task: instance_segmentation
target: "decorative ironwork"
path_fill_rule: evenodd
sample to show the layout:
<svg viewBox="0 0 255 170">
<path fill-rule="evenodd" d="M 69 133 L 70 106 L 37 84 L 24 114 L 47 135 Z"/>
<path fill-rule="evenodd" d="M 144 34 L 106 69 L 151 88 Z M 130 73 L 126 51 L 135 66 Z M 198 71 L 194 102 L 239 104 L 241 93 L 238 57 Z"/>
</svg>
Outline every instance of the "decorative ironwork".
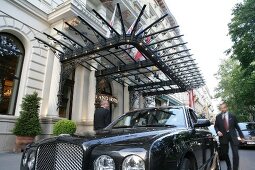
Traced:
<svg viewBox="0 0 255 170">
<path fill-rule="evenodd" d="M 145 98 L 144 102 L 145 100 L 144 104 L 145 109 L 146 108 L 150 107 L 155 106 L 155 96 L 150 96 L 148 97 L 143 97 Z"/>
<path fill-rule="evenodd" d="M 1 56 L 8 55 L 18 55 L 22 54 L 22 53 L 18 47 L 17 46 L 12 39 L 7 36 L 3 35 L 0 35 L 0 54 Z"/>
<path fill-rule="evenodd" d="M 103 25 L 111 32 L 110 37 L 106 37 L 101 33 L 88 21 L 79 16 L 76 17 L 80 22 L 79 26 L 74 26 L 66 22 L 67 28 L 66 32 L 53 28 L 63 39 L 58 39 L 45 33 L 45 36 L 61 48 L 57 48 L 41 39 L 35 38 L 48 47 L 60 56 L 61 68 L 61 75 L 59 91 L 59 101 L 61 101 L 62 91 L 62 87 L 67 77 L 78 65 L 82 65 L 89 70 L 92 68 L 96 70 L 95 74 L 97 78 L 104 78 L 111 79 L 123 85 L 128 85 L 131 93 L 133 96 L 130 105 L 135 97 L 137 97 L 137 91 L 144 96 L 164 94 L 180 92 L 186 91 L 204 85 L 204 81 L 197 66 L 191 56 L 186 46 L 187 43 L 182 41 L 177 25 L 162 29 L 163 30 L 154 31 L 153 27 L 157 27 L 169 15 L 166 14 L 156 20 L 138 33 L 137 29 L 143 16 L 146 5 L 144 5 L 133 26 L 131 33 L 126 33 L 120 6 L 121 5 L 117 4 L 117 13 L 121 26 L 121 33 L 111 25 L 96 11 L 92 10 L 96 18 L 101 21 Z M 143 59 L 138 59 L 134 57 L 135 55 L 134 51 Z M 98 63 L 96 67 L 91 64 L 92 61 Z M 68 31 L 76 34 L 73 36 L 69 36 Z M 165 39 L 159 39 L 161 33 Z M 170 34 L 171 31 L 175 34 Z"/>
<path fill-rule="evenodd" d="M 132 110 L 137 109 L 138 106 L 139 108 L 140 102 L 140 100 L 139 99 L 142 94 L 138 91 L 130 91 L 129 98 L 129 109 Z M 137 106 L 137 107 L 135 107 L 135 103 Z"/>
</svg>

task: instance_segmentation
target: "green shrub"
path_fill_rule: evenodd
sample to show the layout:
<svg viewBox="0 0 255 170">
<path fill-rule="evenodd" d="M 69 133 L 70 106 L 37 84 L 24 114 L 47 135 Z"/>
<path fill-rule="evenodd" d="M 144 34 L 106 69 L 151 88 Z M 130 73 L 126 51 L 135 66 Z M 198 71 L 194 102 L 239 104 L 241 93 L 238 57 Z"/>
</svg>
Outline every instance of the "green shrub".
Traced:
<svg viewBox="0 0 255 170">
<path fill-rule="evenodd" d="M 34 94 L 26 94 L 22 101 L 20 115 L 15 124 L 15 126 L 13 130 L 13 133 L 17 136 L 36 136 L 40 134 L 41 134 L 41 129 L 39 117 L 39 112 L 40 102 L 41 98 L 39 97 L 37 92 L 32 93 Z"/>
<path fill-rule="evenodd" d="M 74 134 L 76 130 L 76 126 L 75 122 L 71 121 L 72 120 L 63 119 L 61 120 L 60 120 L 54 124 L 53 130 L 53 134 L 56 136 L 60 135 L 61 134 Z"/>
</svg>

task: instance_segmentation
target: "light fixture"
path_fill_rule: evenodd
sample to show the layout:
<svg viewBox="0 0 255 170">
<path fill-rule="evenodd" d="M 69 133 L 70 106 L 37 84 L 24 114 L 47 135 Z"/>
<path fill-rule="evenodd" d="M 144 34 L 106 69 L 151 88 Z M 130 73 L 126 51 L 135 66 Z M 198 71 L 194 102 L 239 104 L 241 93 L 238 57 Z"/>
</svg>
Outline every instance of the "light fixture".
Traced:
<svg viewBox="0 0 255 170">
<path fill-rule="evenodd" d="M 32 151 L 29 156 L 27 162 L 28 169 L 30 170 L 34 169 L 35 161 L 35 151 Z"/>
<path fill-rule="evenodd" d="M 114 161 L 110 156 L 106 155 L 102 155 L 96 159 L 94 163 L 94 170 L 115 170 L 115 165 Z"/>
<path fill-rule="evenodd" d="M 122 164 L 122 170 L 145 170 L 145 164 L 143 160 L 143 159 L 138 156 L 134 155 L 130 155 L 132 156 L 128 156 L 127 159 L 126 157 Z"/>
</svg>

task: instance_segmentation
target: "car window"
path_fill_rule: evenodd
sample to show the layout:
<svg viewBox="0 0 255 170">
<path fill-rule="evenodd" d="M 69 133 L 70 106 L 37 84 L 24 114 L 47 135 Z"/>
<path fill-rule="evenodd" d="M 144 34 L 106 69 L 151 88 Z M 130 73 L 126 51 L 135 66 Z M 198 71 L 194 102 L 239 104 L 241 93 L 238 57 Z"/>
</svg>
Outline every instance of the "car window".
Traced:
<svg viewBox="0 0 255 170">
<path fill-rule="evenodd" d="M 241 130 L 255 130 L 255 123 L 238 123 Z"/>
<path fill-rule="evenodd" d="M 197 123 L 197 117 L 195 112 L 191 109 L 189 109 L 190 116 L 192 123 L 193 124 Z"/>
<path fill-rule="evenodd" d="M 169 108 L 165 109 L 156 109 L 137 111 L 131 112 L 126 114 L 117 120 L 115 124 L 111 127 L 114 128 L 119 128 L 139 126 L 172 126 L 185 127 L 185 123 L 184 110 L 181 108 Z"/>
</svg>

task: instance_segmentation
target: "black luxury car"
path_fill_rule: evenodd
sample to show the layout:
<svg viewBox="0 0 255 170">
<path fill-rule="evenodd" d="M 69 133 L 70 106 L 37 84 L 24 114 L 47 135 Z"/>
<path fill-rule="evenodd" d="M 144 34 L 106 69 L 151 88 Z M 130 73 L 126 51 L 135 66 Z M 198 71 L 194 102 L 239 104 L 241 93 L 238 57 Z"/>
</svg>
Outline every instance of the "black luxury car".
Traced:
<svg viewBox="0 0 255 170">
<path fill-rule="evenodd" d="M 244 142 L 241 142 L 241 140 L 239 136 L 238 138 L 240 142 L 239 141 L 239 146 L 244 147 L 244 146 L 247 147 L 251 146 L 254 147 L 255 145 L 255 122 L 240 122 L 242 123 L 238 123 L 240 128 L 241 128 L 242 132 L 244 136 Z"/>
<path fill-rule="evenodd" d="M 21 162 L 21 170 L 86 170 L 172 170 L 177 169 L 181 170 L 214 169 L 220 169 L 217 153 L 217 143 L 206 127 L 211 125 L 207 119 L 198 119 L 194 111 L 190 108 L 179 106 L 174 107 L 156 108 L 150 108 L 128 112 L 116 120 L 103 130 L 93 134 L 76 135 L 72 136 L 66 135 L 61 135 L 57 137 L 45 139 L 32 144 L 27 147 L 23 154 Z"/>
</svg>

